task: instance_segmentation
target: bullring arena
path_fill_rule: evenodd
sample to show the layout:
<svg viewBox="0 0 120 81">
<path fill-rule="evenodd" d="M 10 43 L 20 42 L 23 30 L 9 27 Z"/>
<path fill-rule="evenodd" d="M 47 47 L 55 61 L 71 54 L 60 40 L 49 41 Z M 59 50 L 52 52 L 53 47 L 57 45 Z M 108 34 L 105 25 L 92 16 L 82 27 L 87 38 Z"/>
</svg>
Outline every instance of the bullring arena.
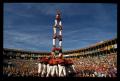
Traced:
<svg viewBox="0 0 120 81">
<path fill-rule="evenodd" d="M 117 38 L 115 38 L 113 39 L 107 40 L 100 42 L 97 43 L 89 46 L 85 48 L 77 49 L 73 50 L 63 51 L 63 59 L 69 60 L 72 62 L 71 67 L 65 67 L 63 68 L 68 68 L 62 73 L 57 75 L 54 71 L 53 73 L 54 70 L 52 69 L 51 74 L 53 75 L 48 75 L 48 70 L 50 70 L 50 64 L 48 67 L 46 63 L 41 62 L 43 57 L 49 57 L 50 53 L 51 52 L 45 52 L 29 51 L 16 49 L 4 48 L 3 51 L 3 76 L 6 77 L 28 77 L 26 76 L 37 77 L 117 77 Z M 41 64 L 41 68 L 39 68 L 39 63 Z M 51 68 L 53 68 L 55 66 L 53 65 L 52 64 Z M 63 76 L 65 71 L 65 73 L 67 75 Z"/>
<path fill-rule="evenodd" d="M 62 22 L 61 13 L 59 9 L 57 9 L 57 10 L 54 21 L 53 27 L 52 44 L 52 48 L 50 52 L 46 51 L 47 52 L 33 51 L 29 51 L 20 49 L 4 48 L 3 51 L 3 77 L 45 77 L 117 77 L 117 38 L 110 39 L 101 41 L 97 43 L 90 45 L 85 48 L 80 48 L 71 50 L 67 50 L 65 51 L 64 52 L 62 42 L 63 44 L 63 30 L 64 30 Z"/>
</svg>

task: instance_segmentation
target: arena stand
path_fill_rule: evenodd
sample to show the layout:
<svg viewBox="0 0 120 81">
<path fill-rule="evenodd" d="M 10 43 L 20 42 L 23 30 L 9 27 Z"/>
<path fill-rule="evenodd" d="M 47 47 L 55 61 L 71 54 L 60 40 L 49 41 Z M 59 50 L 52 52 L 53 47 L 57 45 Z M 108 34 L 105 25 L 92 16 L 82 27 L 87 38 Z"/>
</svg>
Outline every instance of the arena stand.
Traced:
<svg viewBox="0 0 120 81">
<path fill-rule="evenodd" d="M 117 40 L 115 37 L 115 39 L 104 41 L 98 43 L 94 45 L 90 46 L 89 47 L 76 50 L 71 50 L 63 52 L 64 56 L 64 58 L 71 60 L 74 64 L 75 70 L 76 70 L 76 74 L 72 77 L 117 77 Z M 4 48 L 3 51 L 3 76 L 6 77 L 12 77 L 23 76 L 21 77 L 29 76 L 36 77 L 40 77 L 42 76 L 38 75 L 38 69 L 37 65 L 38 61 L 37 59 L 40 57 L 45 57 L 49 55 L 49 52 L 33 52 L 29 51 L 19 50 Z"/>
</svg>

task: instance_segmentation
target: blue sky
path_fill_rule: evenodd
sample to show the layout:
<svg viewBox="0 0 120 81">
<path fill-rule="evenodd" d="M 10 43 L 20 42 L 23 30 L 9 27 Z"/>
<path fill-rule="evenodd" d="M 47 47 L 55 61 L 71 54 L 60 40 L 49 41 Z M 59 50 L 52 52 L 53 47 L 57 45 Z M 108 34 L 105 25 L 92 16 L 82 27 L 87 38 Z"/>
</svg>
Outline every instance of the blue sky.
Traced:
<svg viewBox="0 0 120 81">
<path fill-rule="evenodd" d="M 3 47 L 6 48 L 11 48 L 35 51 L 51 51 L 52 45 L 52 40 L 53 30 L 52 28 L 54 24 L 55 15 L 56 13 L 56 9 L 60 9 L 62 13 L 63 33 L 63 50 L 71 50 L 76 49 L 83 48 L 101 41 L 110 39 L 118 37 L 117 36 L 117 5 L 115 4 L 95 3 L 5 3 L 4 6 L 4 26 L 3 33 L 4 31 L 3 38 L 4 36 L 3 43 L 4 41 Z"/>
</svg>

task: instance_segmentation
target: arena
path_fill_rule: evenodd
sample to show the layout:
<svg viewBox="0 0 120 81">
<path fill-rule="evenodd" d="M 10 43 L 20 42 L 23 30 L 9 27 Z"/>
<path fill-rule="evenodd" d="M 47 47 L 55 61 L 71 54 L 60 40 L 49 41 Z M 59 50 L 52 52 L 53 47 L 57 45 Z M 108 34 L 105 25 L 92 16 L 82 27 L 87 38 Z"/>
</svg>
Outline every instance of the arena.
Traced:
<svg viewBox="0 0 120 81">
<path fill-rule="evenodd" d="M 117 77 L 117 38 L 115 38 L 113 39 L 104 41 L 96 43 L 97 44 L 91 45 L 89 47 L 78 49 L 73 50 L 63 51 L 63 56 L 65 59 L 72 60 L 75 70 L 74 72 L 69 72 L 66 77 Z M 38 74 L 38 65 L 39 61 L 38 58 L 47 57 L 48 57 L 50 53 L 48 52 L 40 52 L 30 51 L 15 49 L 4 48 L 3 51 L 3 77 L 25 77 L 29 76 L 34 77 L 45 77 Z M 51 77 L 55 77 L 57 76 L 53 76 Z"/>
</svg>

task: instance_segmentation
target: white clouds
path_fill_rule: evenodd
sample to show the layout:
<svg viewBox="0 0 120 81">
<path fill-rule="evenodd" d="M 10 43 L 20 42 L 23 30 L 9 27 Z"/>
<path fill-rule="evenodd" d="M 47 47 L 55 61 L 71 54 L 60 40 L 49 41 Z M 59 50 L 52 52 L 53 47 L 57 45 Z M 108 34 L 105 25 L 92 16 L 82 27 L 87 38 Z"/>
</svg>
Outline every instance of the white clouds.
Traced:
<svg viewBox="0 0 120 81">
<path fill-rule="evenodd" d="M 76 35 L 77 32 L 80 32 L 80 30 L 72 30 L 74 31 L 70 30 L 72 31 L 66 31 L 64 34 L 64 36 L 68 37 L 66 36 L 72 36 Z"/>
<path fill-rule="evenodd" d="M 10 46 L 15 48 L 16 46 L 21 47 L 21 46 L 24 47 L 22 46 L 26 47 L 28 47 L 24 45 L 31 45 L 35 47 L 42 47 L 40 46 L 45 47 L 43 46 L 47 47 L 49 45 L 49 41 L 50 39 L 43 34 L 39 36 L 40 35 L 33 34 L 29 34 L 20 32 L 16 31 L 18 32 L 12 31 L 4 31 L 5 35 L 4 33 L 5 42 L 4 40 L 4 46 L 5 46 L 9 45 L 7 46 L 12 45 Z M 30 48 L 32 48 L 31 46 Z"/>
</svg>

